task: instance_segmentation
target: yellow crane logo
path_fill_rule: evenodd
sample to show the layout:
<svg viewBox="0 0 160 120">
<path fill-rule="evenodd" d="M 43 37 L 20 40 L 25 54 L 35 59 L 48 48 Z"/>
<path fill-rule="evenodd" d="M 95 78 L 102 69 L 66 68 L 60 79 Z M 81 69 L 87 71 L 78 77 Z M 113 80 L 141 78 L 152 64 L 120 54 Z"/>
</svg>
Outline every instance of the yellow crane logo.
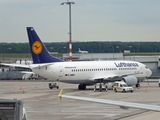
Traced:
<svg viewBox="0 0 160 120">
<path fill-rule="evenodd" d="M 35 41 L 32 45 L 32 51 L 36 54 L 40 54 L 42 51 L 42 46 L 41 42 L 37 41 Z"/>
</svg>

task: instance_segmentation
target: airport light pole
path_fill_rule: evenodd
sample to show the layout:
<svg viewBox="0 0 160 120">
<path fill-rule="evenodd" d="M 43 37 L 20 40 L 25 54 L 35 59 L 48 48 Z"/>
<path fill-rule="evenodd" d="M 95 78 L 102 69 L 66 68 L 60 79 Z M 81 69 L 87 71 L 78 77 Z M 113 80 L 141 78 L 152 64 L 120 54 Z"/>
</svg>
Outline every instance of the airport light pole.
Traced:
<svg viewBox="0 0 160 120">
<path fill-rule="evenodd" d="M 69 60 L 72 61 L 72 41 L 71 28 L 71 4 L 75 4 L 75 2 L 69 2 L 69 0 L 66 1 L 68 2 L 62 2 L 61 5 L 65 5 L 63 4 L 69 5 Z"/>
</svg>

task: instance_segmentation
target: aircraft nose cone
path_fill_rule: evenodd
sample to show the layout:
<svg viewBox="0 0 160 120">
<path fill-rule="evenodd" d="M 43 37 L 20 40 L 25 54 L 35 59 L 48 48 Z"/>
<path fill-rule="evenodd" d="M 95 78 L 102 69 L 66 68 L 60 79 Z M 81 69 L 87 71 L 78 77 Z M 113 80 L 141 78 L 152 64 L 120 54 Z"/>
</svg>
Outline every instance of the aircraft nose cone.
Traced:
<svg viewBox="0 0 160 120">
<path fill-rule="evenodd" d="M 150 77 L 152 75 L 152 71 L 149 69 L 147 69 L 145 73 L 146 73 L 146 78 Z"/>
<path fill-rule="evenodd" d="M 152 72 L 149 68 L 147 74 L 148 72 L 148 76 L 146 77 L 148 77 L 152 75 Z"/>
<path fill-rule="evenodd" d="M 149 76 L 153 75 L 152 74 L 152 72 L 149 68 Z"/>
</svg>

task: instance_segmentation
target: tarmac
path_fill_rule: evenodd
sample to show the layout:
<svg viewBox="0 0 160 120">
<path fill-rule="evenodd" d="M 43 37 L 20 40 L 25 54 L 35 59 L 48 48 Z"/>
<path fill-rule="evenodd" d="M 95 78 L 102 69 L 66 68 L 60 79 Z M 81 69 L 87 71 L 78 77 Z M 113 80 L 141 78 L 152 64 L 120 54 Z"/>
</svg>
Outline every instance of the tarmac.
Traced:
<svg viewBox="0 0 160 120">
<path fill-rule="evenodd" d="M 48 86 L 49 81 L 45 80 L 41 81 L 37 81 L 33 80 L 34 81 L 0 81 L 0 98 L 5 99 L 17 99 L 22 100 L 27 113 L 28 120 L 83 120 L 90 120 L 88 119 L 97 120 L 145 120 L 159 120 L 160 114 L 159 112 L 149 111 L 148 110 L 136 109 L 131 108 L 127 110 L 122 109 L 117 106 L 110 105 L 76 100 L 64 98 L 61 103 L 58 97 L 59 89 L 54 88 L 50 90 Z M 87 90 L 78 90 L 78 85 L 74 84 L 59 83 L 59 87 L 64 89 L 64 94 L 67 95 L 79 96 L 95 98 L 114 100 L 121 101 L 134 102 L 148 104 L 160 105 L 160 95 L 159 93 L 160 89 L 158 82 L 145 82 L 141 83 L 141 88 L 133 88 L 135 89 L 133 93 L 128 92 L 124 93 L 118 92 L 116 93 L 112 90 L 105 91 L 99 92 L 100 91 L 93 92 L 94 86 L 87 86 Z"/>
</svg>

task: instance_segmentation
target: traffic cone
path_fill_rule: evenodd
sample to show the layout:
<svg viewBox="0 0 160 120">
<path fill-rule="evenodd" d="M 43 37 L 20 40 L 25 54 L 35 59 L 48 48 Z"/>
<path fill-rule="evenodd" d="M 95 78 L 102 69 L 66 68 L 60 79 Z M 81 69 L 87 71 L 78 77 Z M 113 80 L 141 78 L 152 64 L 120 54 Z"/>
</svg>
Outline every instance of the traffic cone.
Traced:
<svg viewBox="0 0 160 120">
<path fill-rule="evenodd" d="M 23 88 L 22 94 L 26 94 L 25 93 Z"/>
<path fill-rule="evenodd" d="M 148 91 L 147 87 L 145 92 L 149 92 Z"/>
<path fill-rule="evenodd" d="M 20 86 L 20 90 L 22 90 L 22 86 Z"/>
</svg>

